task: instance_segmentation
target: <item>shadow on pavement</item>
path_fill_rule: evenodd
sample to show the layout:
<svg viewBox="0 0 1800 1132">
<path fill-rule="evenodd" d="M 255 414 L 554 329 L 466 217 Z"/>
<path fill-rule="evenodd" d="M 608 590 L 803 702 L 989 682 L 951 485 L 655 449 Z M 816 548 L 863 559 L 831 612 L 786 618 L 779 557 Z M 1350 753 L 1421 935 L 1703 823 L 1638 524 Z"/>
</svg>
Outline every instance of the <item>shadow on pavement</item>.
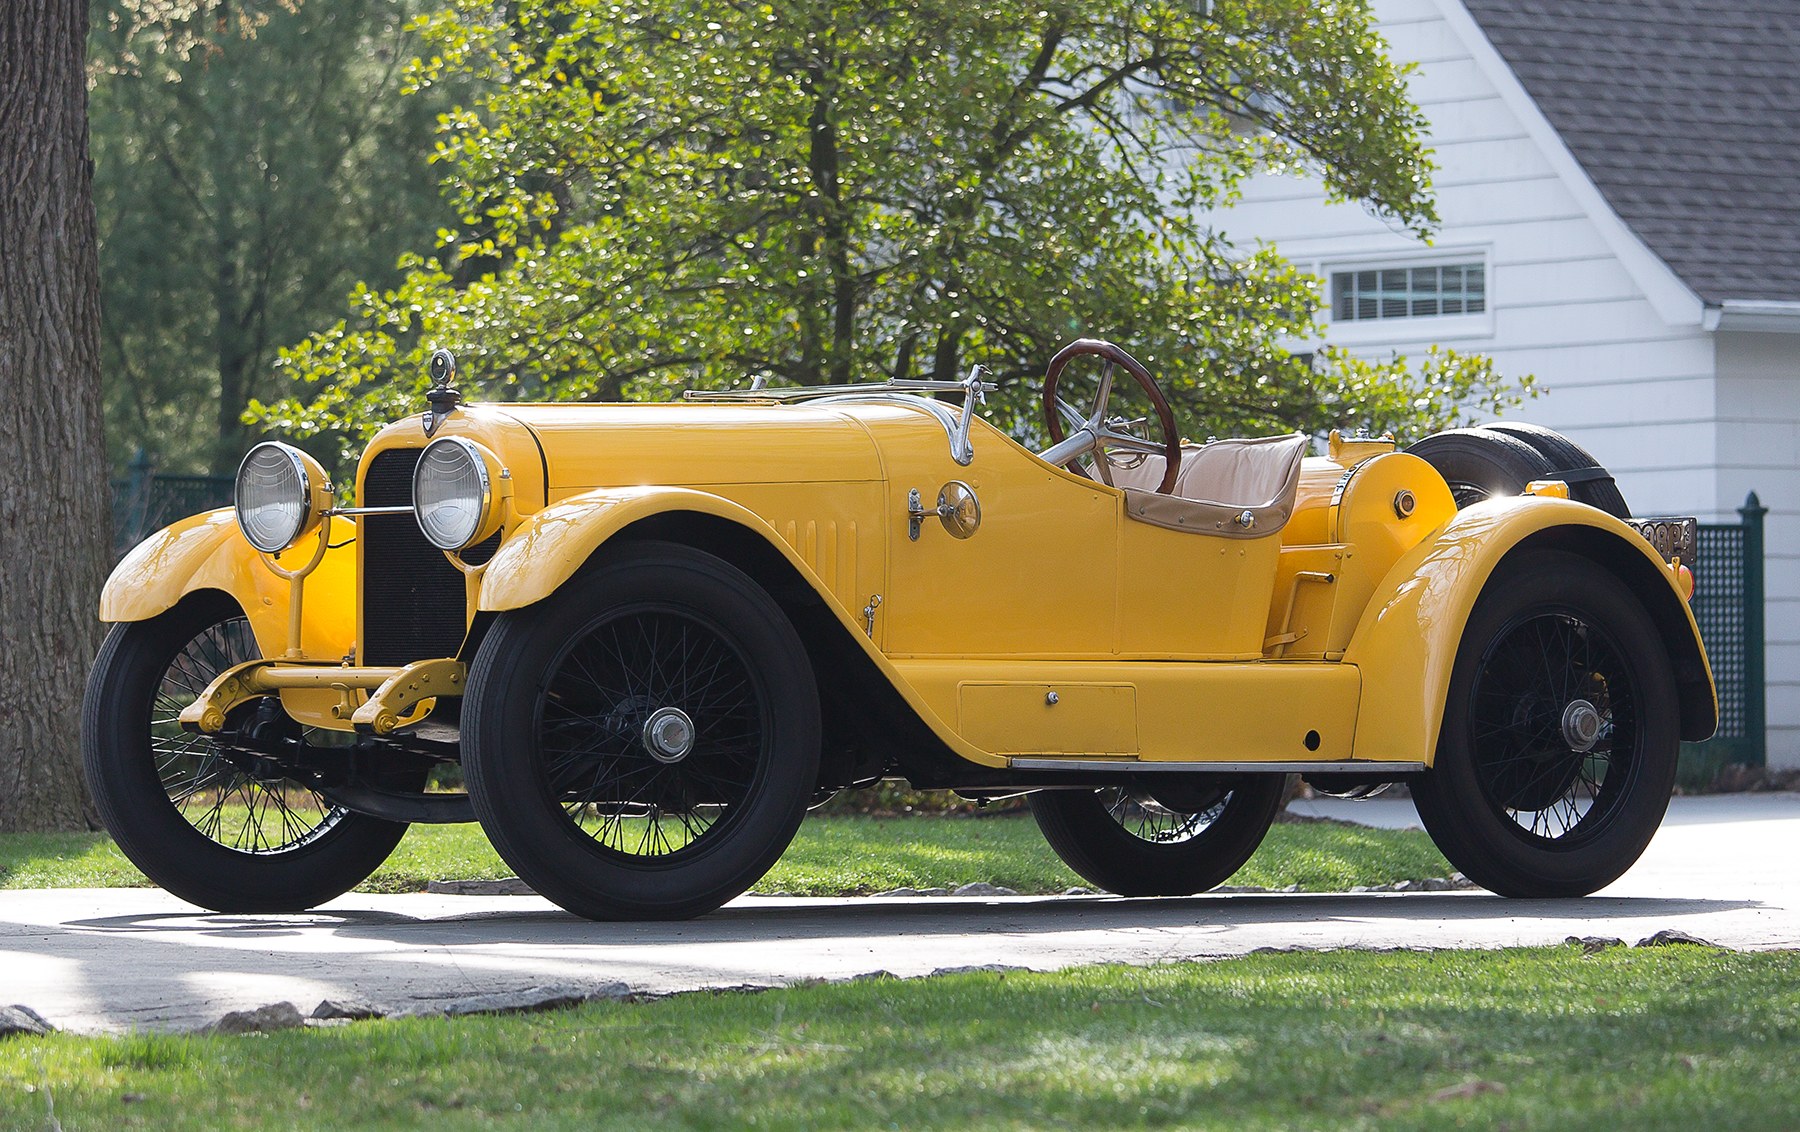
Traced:
<svg viewBox="0 0 1800 1132">
<path fill-rule="evenodd" d="M 1571 900 L 1510 900 L 1482 893 L 1413 893 L 1405 894 L 1255 894 L 1143 899 L 1068 897 L 995 901 L 948 899 L 788 902 L 731 906 L 691 921 L 593 922 L 553 908 L 478 911 L 420 918 L 388 911 L 346 909 L 287 915 L 237 915 L 164 913 L 71 920 L 64 928 L 108 933 L 201 935 L 243 939 L 294 937 L 319 933 L 414 943 L 434 942 L 623 944 L 724 942 L 763 938 L 822 939 L 851 935 L 934 934 L 994 931 L 1023 935 L 1129 928 L 1228 928 L 1338 921 L 1437 924 L 1471 923 L 1499 918 L 1517 922 L 1705 915 L 1760 907 L 1759 901 L 1741 899 L 1594 897 Z"/>
</svg>

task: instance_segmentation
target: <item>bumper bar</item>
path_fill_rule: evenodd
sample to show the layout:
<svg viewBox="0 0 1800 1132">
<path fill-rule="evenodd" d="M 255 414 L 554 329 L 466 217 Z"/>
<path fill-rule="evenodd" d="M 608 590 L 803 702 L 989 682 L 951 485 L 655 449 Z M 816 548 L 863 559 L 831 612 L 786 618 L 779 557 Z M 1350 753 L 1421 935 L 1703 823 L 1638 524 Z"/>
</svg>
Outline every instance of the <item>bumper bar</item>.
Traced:
<svg viewBox="0 0 1800 1132">
<path fill-rule="evenodd" d="M 463 695 L 467 677 L 466 666 L 452 658 L 422 660 L 401 667 L 355 667 L 299 664 L 275 660 L 257 660 L 238 665 L 218 675 L 197 700 L 182 711 L 179 719 L 185 729 L 209 734 L 222 732 L 231 713 L 246 702 L 286 689 L 334 689 L 340 692 L 340 704 L 332 709 L 337 718 L 349 720 L 359 731 L 383 736 L 392 732 L 425 699 Z M 355 693 L 369 691 L 368 698 L 358 706 Z"/>
</svg>

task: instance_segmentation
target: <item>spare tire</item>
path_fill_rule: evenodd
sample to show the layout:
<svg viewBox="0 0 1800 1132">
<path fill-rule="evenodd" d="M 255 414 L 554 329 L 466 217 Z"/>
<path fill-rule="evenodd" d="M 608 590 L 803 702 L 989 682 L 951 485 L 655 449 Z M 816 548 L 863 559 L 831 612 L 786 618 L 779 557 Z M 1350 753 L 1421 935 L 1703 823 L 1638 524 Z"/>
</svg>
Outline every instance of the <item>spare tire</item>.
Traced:
<svg viewBox="0 0 1800 1132">
<path fill-rule="evenodd" d="M 1533 424 L 1498 421 L 1481 426 L 1488 430 L 1516 438 L 1531 446 L 1554 465 L 1554 470 L 1547 478 L 1562 480 L 1568 484 L 1571 499 L 1582 502 L 1622 519 L 1630 518 L 1630 510 L 1612 477 L 1585 448 L 1553 430 Z"/>
<path fill-rule="evenodd" d="M 1537 448 L 1514 436 L 1484 428 L 1464 428 L 1435 433 L 1408 447 L 1407 452 L 1425 459 L 1444 477 L 1459 510 L 1488 498 L 1519 495 L 1531 481 L 1552 478 L 1555 467 Z"/>
</svg>

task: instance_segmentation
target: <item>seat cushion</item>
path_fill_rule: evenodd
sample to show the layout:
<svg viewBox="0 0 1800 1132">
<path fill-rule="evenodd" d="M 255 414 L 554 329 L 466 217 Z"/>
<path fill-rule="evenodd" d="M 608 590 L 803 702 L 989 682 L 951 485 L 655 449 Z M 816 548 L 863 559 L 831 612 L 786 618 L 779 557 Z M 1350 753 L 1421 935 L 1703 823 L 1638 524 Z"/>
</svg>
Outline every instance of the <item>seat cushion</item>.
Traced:
<svg viewBox="0 0 1800 1132">
<path fill-rule="evenodd" d="M 1178 530 L 1246 538 L 1260 537 L 1279 531 L 1291 517 L 1302 461 L 1310 444 L 1305 434 L 1295 433 L 1265 437 L 1219 439 L 1203 445 L 1184 445 L 1176 483 L 1170 496 L 1155 493 L 1162 480 L 1166 461 L 1160 456 L 1150 456 L 1134 468 L 1111 468 L 1114 482 L 1127 496 L 1127 512 L 1135 519 Z"/>
</svg>

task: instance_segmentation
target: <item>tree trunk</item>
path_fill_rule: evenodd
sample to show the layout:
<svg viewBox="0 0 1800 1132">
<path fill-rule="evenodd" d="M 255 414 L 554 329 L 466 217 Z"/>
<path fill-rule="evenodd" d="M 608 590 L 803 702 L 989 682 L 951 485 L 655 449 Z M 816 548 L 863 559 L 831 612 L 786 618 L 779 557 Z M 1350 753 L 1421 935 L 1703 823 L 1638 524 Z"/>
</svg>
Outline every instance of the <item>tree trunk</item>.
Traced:
<svg viewBox="0 0 1800 1132">
<path fill-rule="evenodd" d="M 78 740 L 81 693 L 97 640 L 95 604 L 108 559 L 110 506 L 101 418 L 97 249 L 88 152 L 85 47 L 88 27 L 87 0 L 36 0 L 0 4 L 0 830 L 71 828 L 87 825 Z"/>
</svg>

